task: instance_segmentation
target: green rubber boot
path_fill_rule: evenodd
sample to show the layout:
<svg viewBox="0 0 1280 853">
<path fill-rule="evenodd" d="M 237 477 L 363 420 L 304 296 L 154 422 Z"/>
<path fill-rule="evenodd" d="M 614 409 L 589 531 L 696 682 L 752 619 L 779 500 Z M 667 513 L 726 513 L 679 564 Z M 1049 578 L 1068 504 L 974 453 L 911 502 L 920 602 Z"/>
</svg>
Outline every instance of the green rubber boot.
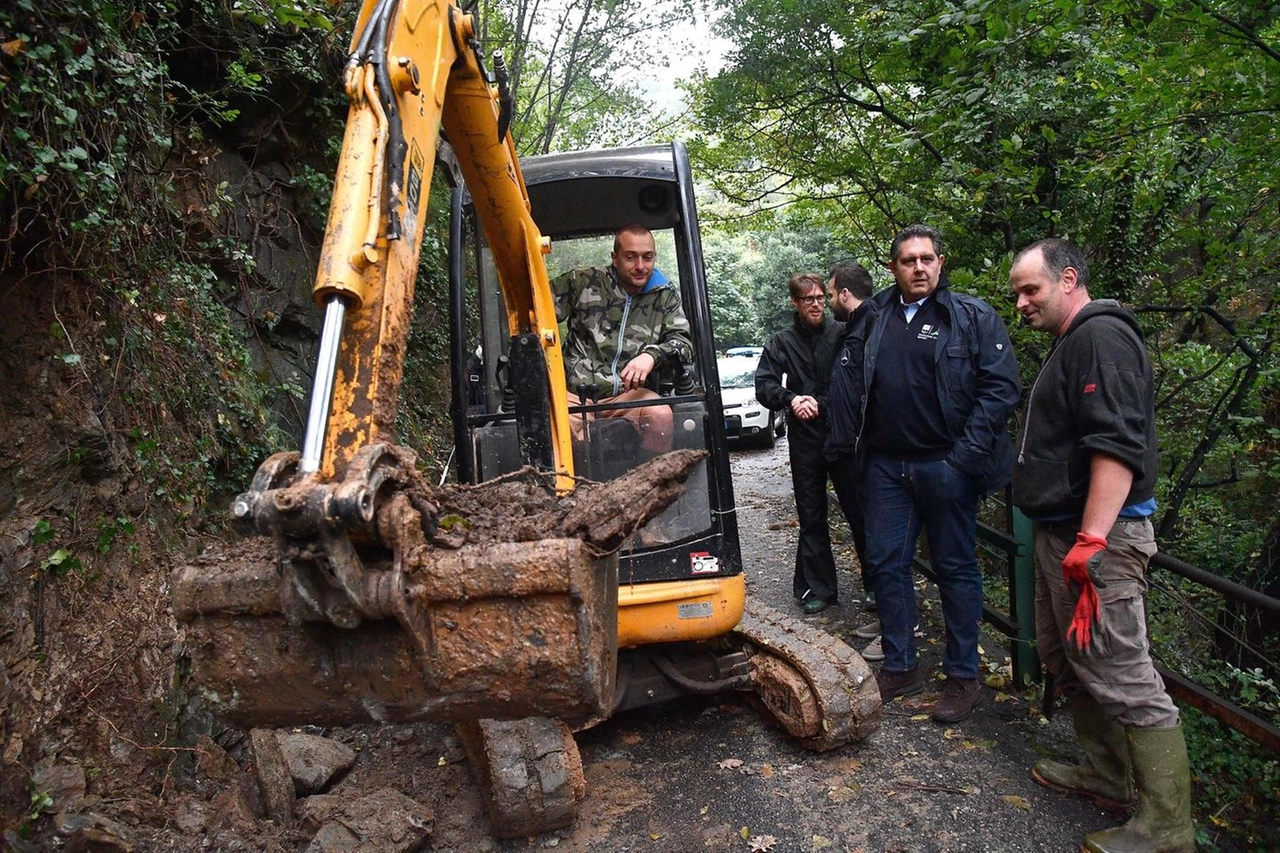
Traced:
<svg viewBox="0 0 1280 853">
<path fill-rule="evenodd" d="M 1190 777 L 1185 741 L 1180 724 L 1169 727 L 1129 728 L 1127 732 L 1130 755 L 1139 801 L 1135 815 L 1123 826 L 1086 835 L 1083 850 L 1093 853 L 1192 853 L 1195 849 L 1194 826 L 1191 818 Z"/>
<path fill-rule="evenodd" d="M 1087 693 L 1069 696 L 1067 704 L 1072 717 L 1077 739 L 1085 753 L 1085 761 L 1079 765 L 1070 765 L 1046 759 L 1037 762 L 1032 771 L 1033 778 L 1042 785 L 1064 793 L 1090 797 L 1098 807 L 1112 812 L 1129 813 L 1135 805 L 1128 745 L 1124 727 L 1118 722 L 1108 717 L 1100 706 Z"/>
</svg>

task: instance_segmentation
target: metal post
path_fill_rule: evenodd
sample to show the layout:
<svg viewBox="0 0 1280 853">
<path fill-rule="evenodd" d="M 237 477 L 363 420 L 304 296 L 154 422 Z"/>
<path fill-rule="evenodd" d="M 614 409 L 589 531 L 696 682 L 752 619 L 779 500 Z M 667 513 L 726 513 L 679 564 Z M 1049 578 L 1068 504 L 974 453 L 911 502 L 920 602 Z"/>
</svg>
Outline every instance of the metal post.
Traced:
<svg viewBox="0 0 1280 853">
<path fill-rule="evenodd" d="M 1036 574 L 1033 551 L 1033 524 L 1020 510 L 1013 508 L 1011 521 L 1012 531 L 1017 544 L 1010 579 L 1010 607 L 1017 634 L 1013 651 L 1013 675 L 1016 685 L 1025 686 L 1040 678 L 1040 662 L 1035 645 L 1035 590 Z"/>
<path fill-rule="evenodd" d="M 333 296 L 326 305 L 324 321 L 310 401 L 310 405 L 300 464 L 300 473 L 304 475 L 314 473 L 319 469 L 332 396 L 345 313 L 345 303 L 341 297 Z"/>
</svg>

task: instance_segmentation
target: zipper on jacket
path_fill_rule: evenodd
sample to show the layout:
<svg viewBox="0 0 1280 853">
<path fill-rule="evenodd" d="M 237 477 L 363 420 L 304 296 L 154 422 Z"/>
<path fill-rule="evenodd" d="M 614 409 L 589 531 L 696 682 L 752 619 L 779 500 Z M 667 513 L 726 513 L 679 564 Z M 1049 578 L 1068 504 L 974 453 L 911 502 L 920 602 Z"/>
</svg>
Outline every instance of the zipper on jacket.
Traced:
<svg viewBox="0 0 1280 853">
<path fill-rule="evenodd" d="M 1062 339 L 1059 339 L 1053 346 L 1042 365 L 1028 395 L 1028 400 L 1022 432 L 1022 440 L 1018 448 L 1017 465 L 1025 464 L 1025 449 L 1029 436 L 1035 392 L 1039 382 L 1053 358 L 1058 353 Z"/>
<path fill-rule="evenodd" d="M 621 391 L 618 373 L 618 364 L 623 351 L 623 345 L 630 308 L 632 304 L 632 296 L 627 294 L 616 343 L 615 357 L 611 366 L 611 378 L 613 385 L 613 396 L 617 396 Z"/>
</svg>

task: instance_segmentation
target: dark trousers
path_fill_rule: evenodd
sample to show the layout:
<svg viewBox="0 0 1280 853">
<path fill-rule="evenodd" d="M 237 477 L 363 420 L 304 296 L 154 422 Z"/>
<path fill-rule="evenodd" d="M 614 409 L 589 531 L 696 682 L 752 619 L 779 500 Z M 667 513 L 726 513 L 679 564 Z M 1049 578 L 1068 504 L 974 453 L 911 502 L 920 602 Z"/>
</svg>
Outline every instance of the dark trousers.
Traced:
<svg viewBox="0 0 1280 853">
<path fill-rule="evenodd" d="M 828 478 L 833 483 L 839 503 L 852 531 L 856 551 L 863 568 L 864 589 L 869 589 L 865 564 L 862 559 L 865 543 L 863 520 L 850 467 L 828 460 L 823 456 L 821 445 L 798 441 L 789 441 L 789 452 L 793 486 L 799 525 L 799 536 L 794 568 L 793 591 L 796 598 L 817 598 L 834 602 L 838 597 L 837 578 L 828 524 Z"/>
<path fill-rule="evenodd" d="M 942 671 L 951 677 L 977 678 L 979 625 L 982 618 L 982 575 L 976 558 L 976 511 L 980 495 L 972 479 L 943 461 L 909 462 L 872 454 L 860 494 L 866 511 L 867 551 L 881 624 L 885 672 L 903 672 L 914 668 L 918 659 L 914 631 L 918 618 L 912 564 L 921 530 L 928 536 L 931 563 L 940 593 L 946 636 Z"/>
</svg>

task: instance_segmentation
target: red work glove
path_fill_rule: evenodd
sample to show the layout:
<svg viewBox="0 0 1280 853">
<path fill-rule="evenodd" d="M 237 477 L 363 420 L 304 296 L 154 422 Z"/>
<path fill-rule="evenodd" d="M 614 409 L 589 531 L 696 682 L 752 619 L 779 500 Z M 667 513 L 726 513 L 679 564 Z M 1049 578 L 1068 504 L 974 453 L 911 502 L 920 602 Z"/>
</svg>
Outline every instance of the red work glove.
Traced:
<svg viewBox="0 0 1280 853">
<path fill-rule="evenodd" d="M 1096 588 L 1106 588 L 1098 573 L 1102 553 L 1107 548 L 1107 539 L 1080 532 L 1076 538 L 1076 543 L 1062 561 L 1064 578 L 1070 591 L 1078 596 L 1071 624 L 1067 632 L 1067 639 L 1075 641 L 1078 649 L 1082 651 L 1088 648 L 1091 642 L 1093 628 L 1101 622 L 1101 610 Z"/>
</svg>

